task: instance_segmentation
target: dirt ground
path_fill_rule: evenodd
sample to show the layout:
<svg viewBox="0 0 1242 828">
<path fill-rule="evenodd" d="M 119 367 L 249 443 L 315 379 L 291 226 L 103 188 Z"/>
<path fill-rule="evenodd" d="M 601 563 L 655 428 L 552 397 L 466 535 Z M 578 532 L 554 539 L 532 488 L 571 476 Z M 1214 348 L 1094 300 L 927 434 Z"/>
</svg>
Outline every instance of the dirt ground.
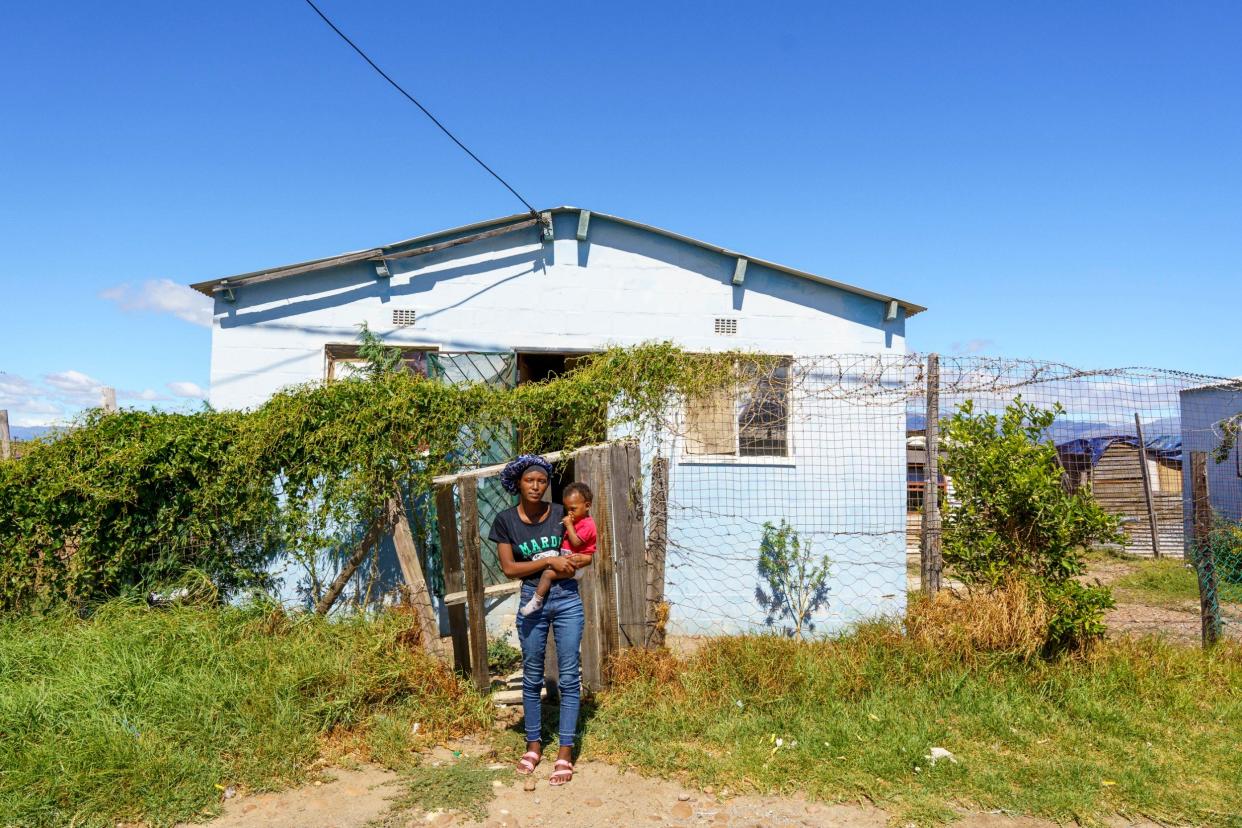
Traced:
<svg viewBox="0 0 1242 828">
<path fill-rule="evenodd" d="M 1123 595 L 1115 595 L 1118 605 L 1105 616 L 1110 636 L 1158 636 L 1180 644 L 1197 645 L 1201 643 L 1201 626 L 1200 607 L 1196 600 L 1161 606 L 1130 601 Z M 1121 559 L 1104 559 L 1091 561 L 1086 579 L 1108 585 L 1134 570 L 1140 563 Z M 1242 640 L 1242 606 L 1235 604 L 1222 604 L 1223 635 Z"/>
<path fill-rule="evenodd" d="M 808 826 L 833 826 L 839 828 L 884 828 L 892 823 L 888 812 L 867 804 L 830 804 L 810 802 L 800 797 L 729 796 L 727 791 L 693 790 L 669 781 L 645 778 L 603 763 L 586 761 L 579 763 L 573 783 L 557 788 L 546 785 L 551 765 L 545 762 L 537 769 L 535 790 L 527 792 L 520 777 L 495 783 L 496 797 L 482 823 L 451 813 L 408 812 L 388 824 L 410 828 L 480 825 L 484 828 L 631 828 L 635 826 L 734 826 L 738 828 L 790 828 Z M 379 768 L 365 766 L 355 770 L 332 770 L 334 781 L 276 793 L 237 797 L 225 803 L 224 815 L 207 824 L 213 828 L 362 828 L 387 814 L 390 799 L 399 791 L 397 775 Z M 1052 828 L 1056 823 L 996 813 L 963 812 L 957 826 L 964 828 Z M 1112 821 L 1113 828 L 1158 828 L 1153 822 Z"/>
</svg>

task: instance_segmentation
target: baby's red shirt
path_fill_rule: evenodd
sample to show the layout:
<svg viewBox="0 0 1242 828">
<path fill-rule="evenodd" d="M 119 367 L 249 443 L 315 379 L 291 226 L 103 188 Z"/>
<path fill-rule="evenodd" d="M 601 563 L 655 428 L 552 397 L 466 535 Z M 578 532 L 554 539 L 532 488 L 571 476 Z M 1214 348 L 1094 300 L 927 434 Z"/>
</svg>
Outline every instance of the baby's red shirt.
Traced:
<svg viewBox="0 0 1242 828">
<path fill-rule="evenodd" d="M 586 516 L 574 523 L 574 530 L 582 542 L 581 546 L 575 547 L 571 544 L 568 533 L 564 533 L 561 549 L 576 554 L 584 554 L 589 555 L 595 553 L 597 546 L 597 529 L 592 517 Z"/>
</svg>

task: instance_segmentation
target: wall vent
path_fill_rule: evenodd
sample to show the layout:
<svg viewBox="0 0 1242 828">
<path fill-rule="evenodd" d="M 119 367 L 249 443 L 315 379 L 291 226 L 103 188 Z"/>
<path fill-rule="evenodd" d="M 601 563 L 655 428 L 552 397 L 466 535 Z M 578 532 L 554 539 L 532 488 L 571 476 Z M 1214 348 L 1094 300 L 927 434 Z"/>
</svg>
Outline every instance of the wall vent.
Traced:
<svg viewBox="0 0 1242 828">
<path fill-rule="evenodd" d="M 392 312 L 392 324 L 396 327 L 409 327 L 414 325 L 416 320 L 416 311 L 412 309 L 394 309 Z"/>
<path fill-rule="evenodd" d="M 738 330 L 738 320 L 735 318 L 716 318 L 714 322 L 714 334 L 724 336 L 733 336 L 737 334 Z"/>
</svg>

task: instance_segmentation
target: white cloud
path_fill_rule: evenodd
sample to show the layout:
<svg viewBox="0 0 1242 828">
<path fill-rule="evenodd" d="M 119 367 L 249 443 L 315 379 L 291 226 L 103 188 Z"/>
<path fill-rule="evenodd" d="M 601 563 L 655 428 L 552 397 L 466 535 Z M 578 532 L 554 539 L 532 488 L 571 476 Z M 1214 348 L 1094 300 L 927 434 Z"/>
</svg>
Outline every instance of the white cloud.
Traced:
<svg viewBox="0 0 1242 828">
<path fill-rule="evenodd" d="M 171 314 L 187 322 L 204 327 L 212 327 L 212 303 L 209 298 L 188 287 L 166 279 L 146 280 L 137 288 L 128 282 L 104 290 L 99 293 L 99 298 L 116 303 L 124 311 L 146 311 Z"/>
<path fill-rule="evenodd" d="M 68 370 L 61 372 L 45 375 L 44 380 L 47 384 L 65 393 L 74 394 L 97 393 L 103 386 L 102 382 L 81 372 L 74 370 Z"/>
<path fill-rule="evenodd" d="M 994 348 L 996 344 L 993 340 L 981 338 L 977 338 L 962 342 L 953 342 L 951 346 L 953 353 L 962 355 L 971 354 L 977 354 L 990 349 Z"/>
<path fill-rule="evenodd" d="M 176 396 L 184 398 L 206 399 L 208 395 L 205 390 L 195 383 L 188 381 L 176 381 L 167 383 L 167 388 L 173 392 Z"/>
<path fill-rule="evenodd" d="M 43 426 L 69 423 L 82 409 L 101 406 L 103 382 L 80 371 L 70 369 L 44 375 L 35 381 L 18 375 L 0 372 L 0 408 L 8 411 L 11 424 L 15 426 Z M 188 410 L 194 407 L 190 401 L 206 398 L 207 394 L 198 384 L 188 381 L 168 382 L 169 393 L 149 388 L 138 390 L 117 389 L 118 399 L 134 404 L 151 403 L 158 404 L 166 410 Z"/>
</svg>

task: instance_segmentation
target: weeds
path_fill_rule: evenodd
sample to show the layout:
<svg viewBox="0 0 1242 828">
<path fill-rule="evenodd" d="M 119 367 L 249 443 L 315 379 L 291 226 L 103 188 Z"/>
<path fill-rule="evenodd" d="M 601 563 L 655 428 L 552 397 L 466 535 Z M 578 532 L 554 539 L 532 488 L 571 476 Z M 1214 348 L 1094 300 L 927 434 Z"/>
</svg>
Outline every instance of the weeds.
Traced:
<svg viewBox="0 0 1242 828">
<path fill-rule="evenodd" d="M 123 820 L 165 825 L 213 812 L 219 800 L 218 784 L 248 790 L 274 789 L 306 780 L 323 747 L 346 747 L 359 755 L 399 768 L 410 762 L 411 748 L 481 728 L 491 721 L 489 706 L 443 666 L 399 644 L 406 621 L 396 617 L 334 622 L 262 608 L 228 609 L 177 608 L 155 611 L 133 603 L 106 604 L 88 621 L 67 613 L 0 621 L 0 826 L 112 826 Z"/>
<path fill-rule="evenodd" d="M 409 812 L 413 810 L 455 812 L 463 814 L 475 820 L 482 820 L 487 814 L 487 804 L 495 797 L 494 780 L 513 778 L 510 769 L 491 770 L 476 758 L 464 758 L 455 763 L 438 765 L 420 764 L 402 773 L 400 778 L 405 791 L 394 800 L 389 812 L 383 817 L 369 824 L 367 828 L 395 828 L 409 823 Z"/>
<path fill-rule="evenodd" d="M 660 774 L 741 791 L 786 792 L 797 789 L 827 800 L 872 799 L 901 819 L 927 824 L 955 819 L 955 806 L 1030 814 L 1064 822 L 1098 824 L 1114 814 L 1141 815 L 1162 822 L 1222 825 L 1221 814 L 1242 814 L 1242 793 L 1236 761 L 1242 742 L 1242 648 L 1225 644 L 1210 653 L 1148 641 L 1101 642 L 1086 653 L 1049 660 L 1028 657 L 1027 636 L 1013 629 L 993 643 L 1003 651 L 965 654 L 964 643 L 978 632 L 950 633 L 948 639 L 907 639 L 895 629 L 877 624 L 840 639 L 803 643 L 768 636 L 715 639 L 683 662 L 673 683 L 667 658 L 630 661 L 626 681 L 603 695 L 586 732 L 595 753 Z M 924 759 L 934 745 L 952 751 L 959 762 L 930 764 Z M 966 600 L 958 609 L 986 618 L 984 607 Z M 924 621 L 945 610 L 935 605 L 925 610 Z"/>
</svg>

